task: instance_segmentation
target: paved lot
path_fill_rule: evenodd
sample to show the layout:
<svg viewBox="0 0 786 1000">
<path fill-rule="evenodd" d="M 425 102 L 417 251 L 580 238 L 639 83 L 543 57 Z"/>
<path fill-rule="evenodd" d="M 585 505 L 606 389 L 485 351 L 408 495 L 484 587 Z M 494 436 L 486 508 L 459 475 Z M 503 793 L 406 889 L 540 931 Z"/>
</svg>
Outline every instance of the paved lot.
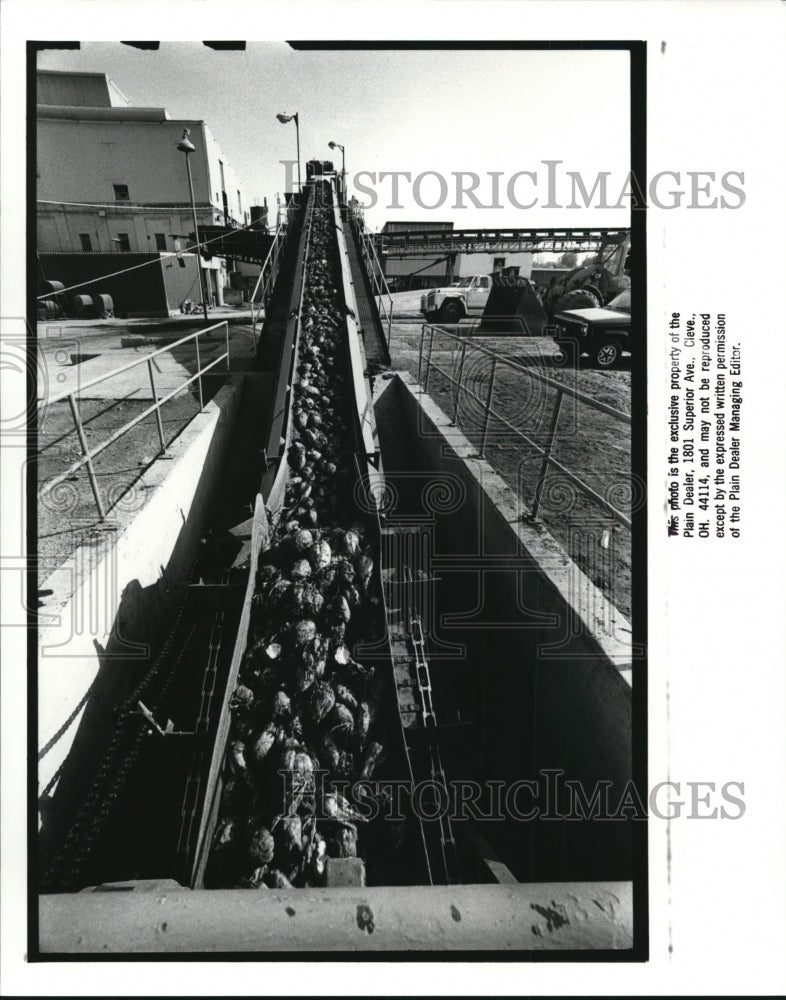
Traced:
<svg viewBox="0 0 786 1000">
<path fill-rule="evenodd" d="M 189 316 L 180 321 L 163 321 L 154 326 L 148 319 L 144 326 L 115 321 L 86 325 L 42 324 L 39 330 L 38 404 L 65 399 L 72 390 L 89 399 L 113 399 L 124 398 L 153 399 L 147 366 L 142 364 L 121 375 L 85 389 L 89 382 L 145 357 L 204 327 L 204 323 Z M 154 375 L 159 397 L 183 383 L 196 369 L 196 347 L 192 342 L 171 350 L 154 360 Z M 230 323 L 228 327 L 230 357 L 243 365 L 254 350 L 253 335 L 250 324 Z M 220 328 L 199 338 L 200 360 L 203 366 L 226 350 L 226 337 Z"/>
</svg>

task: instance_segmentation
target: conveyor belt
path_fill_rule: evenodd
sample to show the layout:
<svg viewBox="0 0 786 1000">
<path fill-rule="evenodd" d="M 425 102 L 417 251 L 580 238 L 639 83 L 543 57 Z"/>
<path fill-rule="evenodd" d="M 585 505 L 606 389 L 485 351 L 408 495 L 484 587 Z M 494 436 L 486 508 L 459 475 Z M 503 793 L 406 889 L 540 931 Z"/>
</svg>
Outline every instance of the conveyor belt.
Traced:
<svg viewBox="0 0 786 1000">
<path fill-rule="evenodd" d="M 263 453 L 266 465 L 251 521 L 244 519 L 247 558 L 239 565 L 233 562 L 238 538 L 220 533 L 213 544 L 206 544 L 193 580 L 185 588 L 183 611 L 159 659 L 128 703 L 122 706 L 115 736 L 71 831 L 49 867 L 42 885 L 49 891 L 78 891 L 86 885 L 164 877 L 201 889 L 222 799 L 225 752 L 230 733 L 232 700 L 249 641 L 252 602 L 257 593 L 257 559 L 266 551 L 283 510 L 295 511 L 287 486 L 291 471 L 286 449 L 294 439 L 293 403 L 317 392 L 298 367 L 300 345 L 319 355 L 310 331 L 341 316 L 345 333 L 336 341 L 319 339 L 323 351 L 336 349 L 344 370 L 338 383 L 347 393 L 323 385 L 319 398 L 324 414 L 343 413 L 340 448 L 328 455 L 365 478 L 379 463 L 373 416 L 358 335 L 357 314 L 373 320 L 374 304 L 361 281 L 358 295 L 349 287 L 351 242 L 340 224 L 334 188 L 330 203 L 317 205 L 313 187 L 304 191 L 304 209 L 293 227 L 289 258 L 276 291 L 277 306 L 261 342 L 260 361 L 278 359 L 271 392 L 273 425 Z M 352 772 L 356 777 L 370 748 L 381 760 L 379 776 L 411 781 L 412 773 L 399 717 L 389 644 L 384 637 L 384 611 L 354 588 L 352 619 L 347 641 L 374 654 L 373 668 L 354 664 L 355 675 L 340 674 L 365 708 L 365 735 L 345 744 L 358 759 Z M 360 835 L 370 881 L 425 881 L 423 846 L 413 840 L 412 849 L 398 853 L 391 848 L 397 836 L 416 838 L 415 828 L 397 832 L 380 822 Z M 335 300 L 328 308 L 312 301 L 304 314 L 304 295 L 312 227 L 317 216 L 325 255 L 334 254 Z M 382 592 L 374 540 L 380 525 L 372 517 L 366 526 L 369 542 L 362 555 L 375 566 L 375 586 Z M 334 516 L 351 520 L 365 514 L 344 505 Z M 277 787 L 260 779 L 253 796 L 275 792 Z M 329 639 L 337 651 L 332 663 L 346 665 L 340 640 Z M 304 690 L 288 688 L 298 712 Z M 370 581 L 359 585 L 374 596 Z M 262 709 L 267 694 L 257 692 Z M 344 500 L 356 494 L 345 487 Z M 276 544 L 288 536 L 284 527 Z M 248 806 L 260 807 L 257 797 Z M 348 555 L 342 561 L 353 569 Z"/>
<path fill-rule="evenodd" d="M 344 229 L 353 285 L 358 308 L 358 321 L 362 330 L 364 348 L 368 366 L 386 366 L 390 365 L 390 358 L 374 297 L 371 291 L 365 270 L 360 260 L 356 243 L 356 236 L 351 226 L 346 225 Z"/>
<path fill-rule="evenodd" d="M 260 571 L 253 560 L 224 703 L 220 737 L 214 745 L 207 795 L 200 818 L 195 863 L 189 883 L 196 888 L 234 885 L 305 886 L 324 875 L 315 866 L 316 844 L 331 857 L 361 857 L 369 884 L 424 881 L 426 860 L 413 823 L 394 825 L 344 811 L 342 819 L 325 817 L 332 782 L 344 784 L 359 777 L 411 782 L 412 774 L 398 714 L 379 581 L 378 523 L 357 500 L 367 494 L 361 483 L 379 464 L 378 448 L 358 324 L 359 307 L 352 281 L 345 229 L 341 223 L 333 180 L 314 177 L 294 274 L 300 302 L 288 312 L 293 330 L 281 350 L 280 393 L 274 414 L 280 413 L 279 452 L 262 484 L 270 525 L 269 539 L 251 549 L 260 556 Z M 329 565 L 310 564 L 308 592 L 290 577 L 305 559 L 292 561 L 291 547 L 299 535 L 313 533 L 327 549 Z M 357 588 L 348 589 L 355 572 L 352 559 L 364 559 L 371 575 Z M 327 709 L 334 717 L 314 714 L 327 693 L 350 700 Z M 266 852 L 258 858 L 249 854 L 248 830 Z M 280 777 L 287 757 L 293 784 L 282 791 Z M 316 638 L 294 640 L 297 625 L 310 626 Z M 267 730 L 275 687 L 282 709 L 273 708 L 277 725 Z M 336 549 L 357 530 L 357 551 Z M 293 600 L 301 590 L 305 600 L 321 600 L 307 611 Z M 318 789 L 310 776 L 317 765 L 324 778 Z M 281 831 L 301 829 L 284 845 Z M 373 656 L 373 664 L 361 665 L 352 658 Z M 325 482 L 333 493 L 332 507 L 325 501 Z M 350 572 L 346 582 L 338 578 L 339 565 Z M 402 837 L 413 849 L 394 849 Z M 323 611 L 323 591 L 332 603 Z M 269 730 L 274 746 L 264 742 Z"/>
<path fill-rule="evenodd" d="M 282 298 L 287 302 L 284 314 L 276 314 L 270 324 L 266 323 L 260 343 L 260 355 L 272 351 L 275 358 L 276 384 L 272 402 L 270 427 L 265 450 L 268 468 L 263 489 L 264 494 L 268 492 L 274 480 L 283 457 L 297 343 L 296 338 L 298 329 L 308 234 L 308 220 L 310 216 L 312 189 L 307 186 L 301 196 L 304 203 L 297 223 L 300 227 L 296 238 L 292 240 L 287 252 L 295 257 L 287 259 L 286 268 L 280 276 L 274 295 L 277 300 L 281 288 L 290 292 Z"/>
</svg>

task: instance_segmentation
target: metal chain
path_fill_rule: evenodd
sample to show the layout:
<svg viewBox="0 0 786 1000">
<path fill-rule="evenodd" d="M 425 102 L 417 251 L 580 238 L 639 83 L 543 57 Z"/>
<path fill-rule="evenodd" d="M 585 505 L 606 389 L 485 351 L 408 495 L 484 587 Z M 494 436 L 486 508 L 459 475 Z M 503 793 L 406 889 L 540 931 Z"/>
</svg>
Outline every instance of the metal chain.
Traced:
<svg viewBox="0 0 786 1000">
<path fill-rule="evenodd" d="M 135 719 L 130 723 L 137 725 L 132 737 L 132 742 L 113 777 L 111 783 L 102 800 L 98 811 L 80 844 L 80 848 L 67 872 L 69 882 L 74 886 L 82 866 L 89 859 L 96 842 L 123 789 L 132 767 L 136 761 L 144 738 L 148 731 L 146 720 L 140 717 Z M 196 622 L 191 628 L 186 639 L 173 663 L 165 685 L 153 706 L 156 709 L 177 668 L 180 664 L 198 627 Z"/>
<path fill-rule="evenodd" d="M 65 872 L 69 857 L 73 857 L 79 843 L 83 839 L 85 830 L 93 827 L 96 816 L 93 811 L 99 808 L 99 802 L 108 796 L 104 788 L 116 766 L 116 759 L 127 734 L 126 724 L 130 721 L 131 712 L 170 656 L 171 649 L 190 601 L 190 594 L 187 590 L 173 624 L 151 670 L 142 680 L 132 695 L 125 700 L 118 714 L 117 725 L 103 759 L 77 816 L 45 875 L 41 887 L 51 891 L 61 885 L 61 873 Z M 198 564 L 195 559 L 190 568 L 186 580 L 186 585 L 191 584 Z M 116 777 L 125 772 L 121 765 Z M 109 795 L 114 789 L 110 786 Z"/>
</svg>

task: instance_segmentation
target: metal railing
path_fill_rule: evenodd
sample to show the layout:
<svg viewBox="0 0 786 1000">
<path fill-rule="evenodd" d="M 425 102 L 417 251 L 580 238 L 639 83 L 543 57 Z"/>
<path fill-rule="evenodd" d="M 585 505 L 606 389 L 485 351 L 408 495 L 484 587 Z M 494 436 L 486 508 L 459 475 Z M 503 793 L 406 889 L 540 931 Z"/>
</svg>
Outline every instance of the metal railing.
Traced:
<svg viewBox="0 0 786 1000">
<path fill-rule="evenodd" d="M 566 396 L 603 413 L 622 423 L 630 425 L 631 416 L 580 391 L 537 372 L 472 341 L 452 333 L 437 325 L 424 323 L 422 327 L 419 355 L 418 380 L 423 386 L 424 392 L 428 392 L 432 370 L 437 372 L 455 388 L 451 421 L 456 425 L 462 395 L 472 397 L 482 408 L 482 426 L 479 457 L 485 457 L 490 422 L 492 417 L 529 446 L 542 458 L 531 513 L 532 519 L 537 518 L 548 473 L 551 469 L 558 471 L 575 486 L 600 506 L 619 523 L 630 530 L 632 523 L 630 518 L 554 457 L 552 453 L 555 441 L 563 398 Z M 528 377 L 556 392 L 550 416 L 545 442 L 542 446 L 496 411 L 493 406 L 496 377 L 499 366 L 503 366 Z M 465 383 L 464 376 L 468 348 L 490 358 L 492 362 L 485 399 L 481 398 Z M 458 361 L 458 379 L 432 360 L 435 333 L 453 343 L 460 351 Z"/>
<path fill-rule="evenodd" d="M 372 283 L 372 289 L 377 301 L 377 306 L 380 316 L 386 326 L 386 342 L 389 350 L 391 334 L 393 309 L 393 302 L 391 294 L 374 246 L 373 235 L 364 232 L 361 241 L 364 261 Z"/>
<path fill-rule="evenodd" d="M 360 212 L 352 212 L 350 216 L 350 221 L 358 236 L 361 250 L 361 257 L 372 288 L 372 292 L 376 300 L 380 320 L 386 328 L 386 345 L 389 351 L 392 325 L 393 300 L 382 268 L 375 249 L 373 235 L 365 231 L 363 220 Z"/>
<path fill-rule="evenodd" d="M 191 384 L 197 381 L 200 413 L 204 408 L 203 376 L 222 362 L 226 360 L 226 378 L 230 378 L 229 327 L 227 320 L 188 335 L 167 346 L 80 385 L 78 389 L 69 393 L 68 399 L 82 455 L 62 473 L 46 481 L 38 491 L 39 499 L 45 496 L 83 467 L 87 466 L 87 473 L 100 521 L 106 520 L 106 511 L 101 495 L 93 462 L 100 454 L 148 416 L 155 413 L 160 447 L 159 457 L 168 455 L 161 416 L 161 406 L 179 394 Z M 114 432 L 102 443 L 92 448 L 88 446 L 76 396 L 88 389 L 141 365 L 147 365 L 150 387 L 154 403 Z M 195 346 L 196 372 L 173 390 L 159 399 L 155 379 L 154 359 L 192 341 Z M 225 351 L 206 365 L 201 364 L 199 338 L 219 328 L 224 328 Z"/>
<path fill-rule="evenodd" d="M 289 231 L 289 211 L 286 212 L 283 222 L 279 211 L 274 239 L 267 256 L 263 264 L 251 297 L 252 329 L 255 350 L 258 342 L 257 333 L 257 324 L 260 312 L 267 310 L 278 273 L 281 257 Z M 260 303 L 256 302 L 257 296 L 260 292 L 261 285 Z"/>
</svg>

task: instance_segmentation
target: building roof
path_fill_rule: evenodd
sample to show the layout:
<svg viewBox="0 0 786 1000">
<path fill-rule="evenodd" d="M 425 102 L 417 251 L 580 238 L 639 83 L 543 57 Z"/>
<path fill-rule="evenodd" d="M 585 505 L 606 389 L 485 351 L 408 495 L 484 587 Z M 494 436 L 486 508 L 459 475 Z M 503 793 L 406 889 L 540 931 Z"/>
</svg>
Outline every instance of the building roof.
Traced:
<svg viewBox="0 0 786 1000">
<path fill-rule="evenodd" d="M 158 122 L 171 120 L 168 111 L 162 108 L 119 107 L 105 106 L 65 105 L 55 105 L 37 104 L 37 118 L 41 120 L 54 119 L 80 121 L 154 121 Z"/>
<path fill-rule="evenodd" d="M 38 70 L 36 74 L 37 92 L 37 103 L 46 105 L 109 108 L 130 106 L 130 101 L 106 74 L 98 72 L 79 72 L 56 70 Z"/>
</svg>

